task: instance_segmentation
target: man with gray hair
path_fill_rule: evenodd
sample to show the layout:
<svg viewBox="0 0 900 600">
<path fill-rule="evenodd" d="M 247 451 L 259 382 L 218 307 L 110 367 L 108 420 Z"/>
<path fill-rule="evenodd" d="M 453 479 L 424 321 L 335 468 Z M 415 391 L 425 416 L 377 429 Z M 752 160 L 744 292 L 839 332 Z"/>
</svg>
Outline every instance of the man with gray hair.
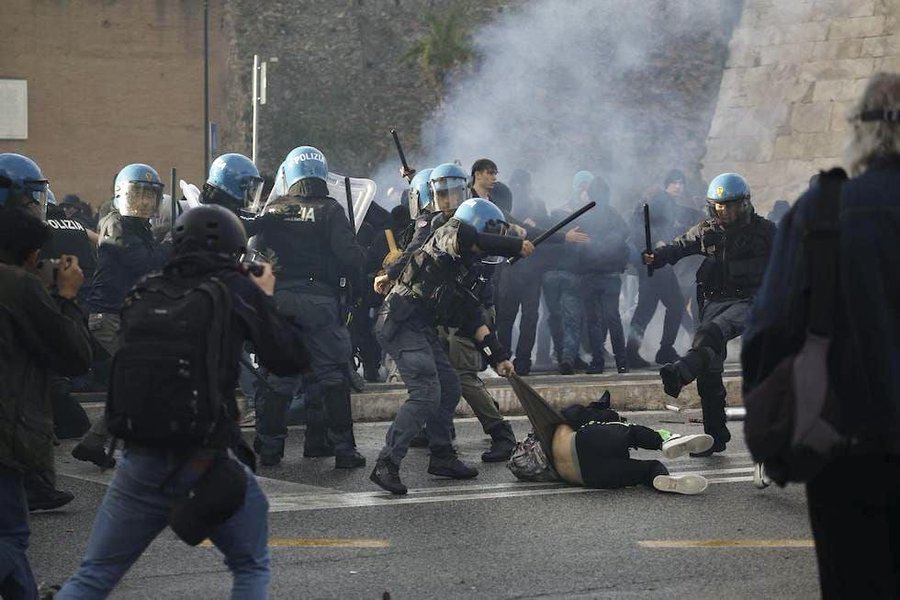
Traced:
<svg viewBox="0 0 900 600">
<path fill-rule="evenodd" d="M 846 157 L 851 179 L 840 168 L 821 174 L 781 220 L 773 251 L 778 260 L 773 261 L 751 311 L 742 354 L 745 396 L 762 382 L 785 357 L 796 354 L 804 342 L 810 318 L 806 298 L 810 288 L 811 271 L 804 241 L 811 225 L 823 220 L 816 210 L 833 211 L 839 234 L 834 302 L 830 322 L 829 381 L 839 403 L 839 430 L 850 442 L 806 483 L 809 511 L 816 548 L 823 598 L 887 598 L 900 596 L 900 316 L 900 261 L 895 250 L 900 224 L 900 73 L 878 73 L 871 78 L 857 107 L 850 114 L 850 137 Z M 839 185 L 840 194 L 824 195 Z"/>
</svg>

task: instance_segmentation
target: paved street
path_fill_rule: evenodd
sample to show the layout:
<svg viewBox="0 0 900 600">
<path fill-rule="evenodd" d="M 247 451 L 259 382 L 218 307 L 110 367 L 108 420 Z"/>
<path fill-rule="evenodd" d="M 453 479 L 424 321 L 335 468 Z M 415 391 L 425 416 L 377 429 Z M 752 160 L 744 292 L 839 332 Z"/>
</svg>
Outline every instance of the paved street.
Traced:
<svg viewBox="0 0 900 600">
<path fill-rule="evenodd" d="M 388 592 L 391 598 L 807 598 L 818 595 L 814 556 L 802 488 L 756 490 L 751 484 L 752 464 L 742 441 L 741 423 L 730 424 L 734 438 L 726 453 L 707 459 L 678 459 L 668 463 L 673 472 L 698 472 L 709 478 L 711 485 L 703 495 L 691 497 L 663 494 L 640 487 L 606 492 L 557 484 L 519 484 L 503 464 L 483 465 L 478 457 L 489 442 L 473 419 L 456 420 L 461 457 L 478 464 L 482 475 L 469 482 L 439 480 L 427 474 L 427 450 L 412 449 L 400 472 L 411 491 L 405 498 L 392 498 L 367 480 L 370 468 L 349 472 L 332 470 L 332 459 L 301 459 L 303 428 L 292 428 L 285 464 L 261 471 L 271 506 L 270 529 L 274 598 L 382 598 Z M 31 556 L 39 581 L 58 583 L 74 570 L 87 542 L 92 519 L 110 475 L 71 459 L 69 441 L 57 449 L 60 487 L 77 493 L 77 499 L 63 510 L 33 515 Z M 231 580 L 217 550 L 211 547 L 189 548 L 167 530 L 150 547 L 119 586 L 113 598 L 225 598 Z M 702 426 L 686 421 L 687 413 L 644 412 L 627 414 L 631 421 L 684 433 L 701 432 Z M 359 446 L 372 465 L 388 424 L 367 423 L 356 426 Z M 519 437 L 527 432 L 527 420 L 513 419 Z M 654 453 L 640 450 L 635 456 L 648 457 Z"/>
</svg>

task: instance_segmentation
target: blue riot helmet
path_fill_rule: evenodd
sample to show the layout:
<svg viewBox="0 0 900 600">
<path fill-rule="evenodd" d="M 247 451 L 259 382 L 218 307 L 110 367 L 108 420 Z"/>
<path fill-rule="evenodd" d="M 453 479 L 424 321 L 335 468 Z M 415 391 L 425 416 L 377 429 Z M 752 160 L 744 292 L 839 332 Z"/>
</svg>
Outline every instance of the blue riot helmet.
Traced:
<svg viewBox="0 0 900 600">
<path fill-rule="evenodd" d="M 480 233 L 484 233 L 500 235 L 505 235 L 509 226 L 501 209 L 489 200 L 482 198 L 470 198 L 462 203 L 456 210 L 453 217 L 473 227 Z"/>
<path fill-rule="evenodd" d="M 421 214 L 427 211 L 429 206 L 433 204 L 433 198 L 430 185 L 429 178 L 433 170 L 431 167 L 417 172 L 410 182 L 409 193 L 409 204 L 410 218 L 414 220 Z"/>
<path fill-rule="evenodd" d="M 748 223 L 754 211 L 751 201 L 750 187 L 747 182 L 741 175 L 734 173 L 723 173 L 714 178 L 709 185 L 707 193 L 707 205 L 710 216 L 725 228 L 734 225 L 744 225 Z"/>
<path fill-rule="evenodd" d="M 149 219 L 157 216 L 163 192 L 163 185 L 155 169 L 145 164 L 135 163 L 126 166 L 119 171 L 114 182 L 114 193 L 113 206 L 123 216 Z"/>
<path fill-rule="evenodd" d="M 38 165 L 28 157 L 14 153 L 1 153 L 0 158 L 0 208 L 11 207 L 24 207 L 32 212 L 39 218 L 46 221 L 46 212 L 49 184 Z"/>
<path fill-rule="evenodd" d="M 461 167 L 453 163 L 444 163 L 433 169 L 429 177 L 429 184 L 433 196 L 432 203 L 429 207 L 430 210 L 439 210 L 449 216 L 466 200 L 468 193 L 467 176 Z"/>
<path fill-rule="evenodd" d="M 240 210 L 258 205 L 264 182 L 255 164 L 246 156 L 236 153 L 228 153 L 217 158 L 210 166 L 209 175 L 200 198 L 201 203 L 216 204 L 221 205 L 236 213 Z"/>
<path fill-rule="evenodd" d="M 329 171 L 326 159 L 322 152 L 312 146 L 302 146 L 296 148 L 289 153 L 282 164 L 282 174 L 287 192 L 292 195 L 307 196 L 328 196 L 328 190 L 326 180 Z"/>
</svg>

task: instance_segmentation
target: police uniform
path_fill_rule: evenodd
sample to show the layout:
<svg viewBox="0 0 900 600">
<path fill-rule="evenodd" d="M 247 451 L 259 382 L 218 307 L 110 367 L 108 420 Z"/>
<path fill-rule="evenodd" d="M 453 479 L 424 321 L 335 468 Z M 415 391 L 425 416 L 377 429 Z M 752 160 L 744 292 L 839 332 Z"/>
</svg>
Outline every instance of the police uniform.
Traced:
<svg viewBox="0 0 900 600">
<path fill-rule="evenodd" d="M 661 372 L 667 393 L 676 397 L 682 386 L 696 378 L 703 411 L 704 430 L 715 439 L 714 451 L 720 451 L 731 438 L 725 423 L 725 404 L 726 392 L 722 379 L 727 341 L 741 335 L 744 330 L 746 318 L 753 296 L 760 285 L 767 266 L 776 228 L 773 223 L 755 214 L 751 214 L 747 223 L 723 228 L 713 219 L 704 220 L 668 245 L 655 249 L 655 264 L 674 264 L 682 257 L 699 254 L 705 257 L 697 273 L 697 295 L 701 306 L 700 321 L 694 336 L 691 349 L 683 358 L 662 368 Z"/>
<path fill-rule="evenodd" d="M 342 279 L 349 284 L 349 289 L 359 289 L 365 254 L 358 245 L 343 208 L 333 199 L 324 195 L 309 196 L 287 195 L 268 203 L 264 214 L 256 220 L 253 248 L 272 261 L 277 277 L 275 299 L 280 310 L 300 324 L 304 332 L 304 342 L 310 352 L 314 377 L 304 378 L 307 407 L 307 438 L 305 444 L 305 455 L 327 455 L 329 442 L 333 444 L 335 457 L 357 457 L 352 428 L 348 365 L 352 355 L 352 345 L 342 306 L 351 302 L 341 285 Z M 278 394 L 263 394 L 257 398 L 257 446 L 264 464 L 276 464 L 283 454 L 286 435 L 286 407 L 297 388 L 297 379 L 270 376 L 268 381 Z M 328 431 L 328 441 L 324 436 L 325 424 Z"/>
<path fill-rule="evenodd" d="M 470 336 L 458 334 L 455 328 L 440 327 L 437 334 L 447 352 L 449 361 L 457 373 L 462 396 L 470 406 L 486 434 L 490 435 L 493 441 L 492 449 L 482 454 L 482 459 L 489 463 L 507 459 L 516 441 L 510 425 L 503 417 L 495 400 L 478 375 L 485 367 L 483 355 Z M 393 280 L 400 276 L 401 268 L 407 265 L 412 254 L 421 247 L 433 232 L 447 222 L 446 216 L 440 211 L 432 213 L 424 213 L 416 219 L 413 236 L 400 259 L 385 270 Z M 494 302 L 492 281 L 493 267 L 478 262 L 471 266 L 469 275 L 474 292 L 489 315 L 487 324 L 491 329 L 495 329 Z"/>
<path fill-rule="evenodd" d="M 84 310 L 86 301 L 90 291 L 90 283 L 93 277 L 97 260 L 95 248 L 88 237 L 86 230 L 82 223 L 75 219 L 67 218 L 64 212 L 54 207 L 48 211 L 47 223 L 51 229 L 51 237 L 41 250 L 41 259 L 57 259 L 63 254 L 76 256 L 84 277 L 84 281 L 89 285 L 83 285 L 79 291 L 78 296 L 79 305 Z"/>
</svg>

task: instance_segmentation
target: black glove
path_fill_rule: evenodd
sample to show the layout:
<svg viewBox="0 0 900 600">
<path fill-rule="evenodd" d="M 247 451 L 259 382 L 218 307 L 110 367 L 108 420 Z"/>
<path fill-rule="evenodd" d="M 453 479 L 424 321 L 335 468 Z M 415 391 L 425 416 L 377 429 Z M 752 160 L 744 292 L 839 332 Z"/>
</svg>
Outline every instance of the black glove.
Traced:
<svg viewBox="0 0 900 600">
<path fill-rule="evenodd" d="M 508 351 L 503 348 L 494 332 L 491 332 L 480 342 L 475 343 L 487 359 L 489 363 L 492 367 L 496 367 L 500 363 L 510 359 L 510 355 Z"/>
<path fill-rule="evenodd" d="M 714 252 L 716 247 L 718 247 L 724 241 L 724 232 L 719 229 L 710 228 L 704 230 L 701 234 L 701 246 L 705 252 L 707 251 Z"/>
</svg>

